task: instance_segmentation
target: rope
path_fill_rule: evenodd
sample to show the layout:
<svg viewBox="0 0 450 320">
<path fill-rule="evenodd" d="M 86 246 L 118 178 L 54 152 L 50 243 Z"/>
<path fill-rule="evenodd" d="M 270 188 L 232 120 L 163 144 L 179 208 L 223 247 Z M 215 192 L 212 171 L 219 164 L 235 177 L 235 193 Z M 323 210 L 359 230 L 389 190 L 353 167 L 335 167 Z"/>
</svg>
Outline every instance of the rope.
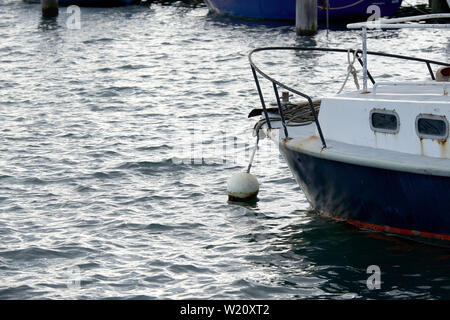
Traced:
<svg viewBox="0 0 450 320">
<path fill-rule="evenodd" d="M 298 104 L 290 103 L 283 105 L 283 111 L 285 119 L 286 126 L 292 127 L 299 126 L 305 126 L 310 124 L 314 122 L 314 118 L 312 113 L 308 102 Z M 259 131 L 263 125 L 267 123 L 266 119 L 262 118 L 256 123 L 254 127 L 254 131 L 259 138 Z M 316 114 L 318 114 L 320 110 L 320 106 L 321 100 L 313 100 L 313 104 Z M 271 122 L 282 121 L 281 117 L 275 117 L 271 116 L 270 119 Z"/>
<path fill-rule="evenodd" d="M 247 170 L 247 173 L 250 173 L 250 168 L 251 170 L 253 160 L 255 155 L 258 148 L 259 138 L 259 128 L 258 131 L 256 135 L 257 136 L 256 143 L 255 147 L 251 156 Z"/>
<path fill-rule="evenodd" d="M 328 6 L 328 10 L 340 10 L 352 7 L 357 5 L 363 2 L 365 0 L 358 0 L 360 1 L 356 1 L 355 3 L 340 7 L 332 7 L 334 8 L 329 7 L 329 3 Z M 319 9 L 323 10 L 327 9 L 325 4 L 322 6 L 318 6 Z"/>
<path fill-rule="evenodd" d="M 354 62 L 356 61 L 357 55 L 357 50 L 353 50 L 353 59 L 351 62 L 351 50 L 350 48 L 347 52 L 348 65 L 347 70 L 347 74 L 345 80 L 337 94 L 340 94 L 344 88 L 351 73 L 353 76 L 355 85 L 359 91 L 360 88 L 358 80 L 356 68 L 354 66 Z"/>
</svg>

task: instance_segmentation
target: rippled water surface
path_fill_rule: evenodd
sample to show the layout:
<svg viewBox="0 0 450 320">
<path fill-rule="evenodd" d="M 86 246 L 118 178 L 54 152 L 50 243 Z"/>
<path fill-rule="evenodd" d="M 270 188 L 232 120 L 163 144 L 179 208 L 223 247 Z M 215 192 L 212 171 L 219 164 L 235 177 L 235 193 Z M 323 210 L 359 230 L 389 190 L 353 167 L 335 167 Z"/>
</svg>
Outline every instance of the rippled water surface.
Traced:
<svg viewBox="0 0 450 320">
<path fill-rule="evenodd" d="M 359 31 L 321 31 L 314 37 L 296 38 L 293 26 L 210 16 L 205 6 L 151 4 L 117 8 L 81 8 L 81 30 L 68 29 L 66 22 L 69 16 L 63 7 L 56 21 L 41 20 L 39 5 L 13 0 L 0 0 L 0 299 L 138 298 L 281 299 L 304 298 L 344 299 L 351 298 L 450 298 L 450 250 L 366 231 L 321 217 L 309 210 L 309 205 L 274 146 L 266 140 L 262 141 L 252 170 L 262 184 L 258 203 L 246 206 L 227 203 L 226 181 L 232 174 L 245 168 L 254 142 L 251 130 L 255 122 L 246 116 L 258 99 L 246 56 L 252 48 L 273 45 L 294 45 L 354 48 L 359 46 Z M 259 55 L 255 58 L 263 67 L 315 96 L 319 95 L 318 85 L 330 92 L 338 91 L 346 74 L 346 56 L 284 53 L 279 55 Z M 449 60 L 449 33 L 430 30 L 419 31 L 406 30 L 370 33 L 369 49 L 443 60 Z M 374 73 L 389 80 L 408 74 L 414 79 L 426 79 L 426 70 L 403 64 L 385 64 L 373 60 Z M 381 289 L 370 291 L 366 285 L 366 268 L 377 264 L 381 270 Z"/>
</svg>

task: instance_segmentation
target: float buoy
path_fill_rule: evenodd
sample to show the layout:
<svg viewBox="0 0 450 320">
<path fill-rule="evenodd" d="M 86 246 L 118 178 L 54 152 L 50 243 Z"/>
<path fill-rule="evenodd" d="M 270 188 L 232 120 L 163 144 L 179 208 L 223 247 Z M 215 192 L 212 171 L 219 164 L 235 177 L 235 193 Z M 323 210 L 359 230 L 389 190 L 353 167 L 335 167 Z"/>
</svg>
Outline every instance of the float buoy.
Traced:
<svg viewBox="0 0 450 320">
<path fill-rule="evenodd" d="M 227 185 L 227 189 L 228 197 L 229 201 L 247 201 L 255 199 L 259 191 L 259 184 L 257 178 L 251 174 L 245 172 L 241 172 L 233 175 L 228 181 Z"/>
</svg>

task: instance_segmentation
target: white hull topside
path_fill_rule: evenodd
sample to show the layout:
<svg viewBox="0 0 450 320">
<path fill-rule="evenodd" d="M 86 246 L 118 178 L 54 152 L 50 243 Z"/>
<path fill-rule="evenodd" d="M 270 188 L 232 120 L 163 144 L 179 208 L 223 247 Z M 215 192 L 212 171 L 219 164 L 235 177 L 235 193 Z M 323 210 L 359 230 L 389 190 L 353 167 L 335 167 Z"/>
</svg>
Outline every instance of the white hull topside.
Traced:
<svg viewBox="0 0 450 320">
<path fill-rule="evenodd" d="M 399 171 L 444 176 L 450 177 L 450 150 L 447 139 L 443 140 L 420 138 L 416 131 L 416 120 L 419 114 L 434 115 L 444 119 L 450 119 L 450 98 L 446 92 L 445 84 L 436 86 L 434 80 L 427 83 L 419 83 L 402 87 L 397 84 L 380 87 L 375 94 L 369 93 L 363 94 L 359 92 L 338 95 L 322 99 L 318 117 L 328 148 L 323 148 L 315 123 L 304 126 L 288 126 L 289 139 L 285 139 L 284 131 L 276 128 L 282 128 L 281 121 L 272 122 L 272 130 L 266 130 L 269 137 L 273 140 L 292 150 L 325 159 L 366 166 Z M 399 121 L 399 130 L 395 133 L 387 133 L 374 131 L 370 125 L 371 110 L 384 110 L 397 113 Z"/>
</svg>

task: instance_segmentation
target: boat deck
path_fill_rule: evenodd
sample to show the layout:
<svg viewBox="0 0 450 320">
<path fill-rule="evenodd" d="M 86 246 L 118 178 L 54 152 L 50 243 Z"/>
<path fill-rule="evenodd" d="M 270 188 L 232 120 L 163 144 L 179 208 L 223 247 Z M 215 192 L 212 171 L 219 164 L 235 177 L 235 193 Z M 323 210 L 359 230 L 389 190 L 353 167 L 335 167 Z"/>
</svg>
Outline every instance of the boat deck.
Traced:
<svg viewBox="0 0 450 320">
<path fill-rule="evenodd" d="M 266 129 L 268 137 L 275 142 L 283 145 L 292 150 L 325 159 L 344 162 L 357 165 L 422 174 L 445 176 L 450 177 L 450 159 L 429 157 L 388 150 L 382 150 L 370 147 L 358 146 L 330 139 L 326 139 L 327 143 L 327 148 L 323 148 L 320 139 L 317 134 L 315 124 L 311 124 L 299 127 L 289 127 L 290 138 L 286 139 L 280 121 L 272 122 L 272 130 Z"/>
<path fill-rule="evenodd" d="M 444 103 L 448 104 L 450 101 L 450 97 L 448 94 L 450 90 L 450 82 L 423 81 L 425 82 L 378 82 L 368 93 L 354 92 L 350 92 L 332 96 L 335 99 L 350 99 L 373 100 L 387 100 L 417 102 L 415 101 Z"/>
</svg>

